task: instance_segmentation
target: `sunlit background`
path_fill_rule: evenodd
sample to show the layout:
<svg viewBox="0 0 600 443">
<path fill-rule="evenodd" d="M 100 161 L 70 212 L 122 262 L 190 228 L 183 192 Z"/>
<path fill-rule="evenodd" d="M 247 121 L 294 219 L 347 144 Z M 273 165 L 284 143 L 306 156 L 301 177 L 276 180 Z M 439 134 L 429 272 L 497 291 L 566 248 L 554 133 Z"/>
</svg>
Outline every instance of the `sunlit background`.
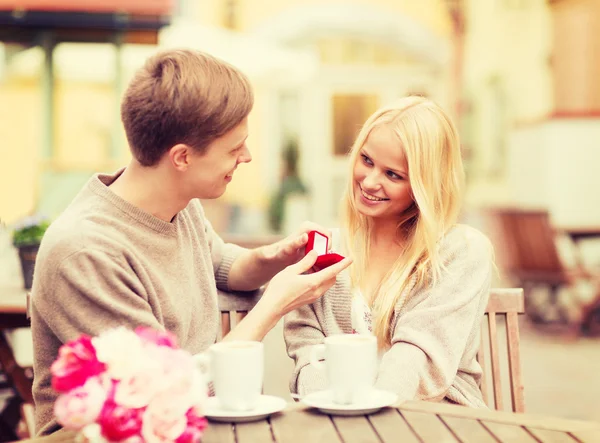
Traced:
<svg viewBox="0 0 600 443">
<path fill-rule="evenodd" d="M 0 279 L 8 280 L 19 267 L 8 233 L 25 216 L 35 214 L 56 218 L 93 173 L 116 171 L 131 158 L 120 122 L 119 101 L 127 82 L 148 56 L 163 48 L 181 47 L 201 49 L 230 62 L 250 76 L 257 101 L 250 117 L 250 146 L 254 161 L 239 168 L 224 197 L 204 204 L 217 232 L 247 240 L 290 231 L 306 218 L 331 227 L 338 226 L 338 205 L 349 167 L 345 156 L 362 123 L 377 107 L 411 93 L 437 100 L 452 116 L 460 129 L 468 186 L 463 220 L 487 232 L 495 241 L 499 270 L 495 286 L 525 286 L 529 321 L 523 321 L 521 334 L 527 411 L 600 420 L 599 341 L 586 337 L 579 325 L 585 308 L 598 292 L 592 271 L 574 278 L 569 271 L 600 267 L 600 196 L 600 80 L 600 0 L 154 0 L 88 1 L 0 0 L 0 219 L 5 226 L 0 253 Z M 535 215 L 528 224 L 502 218 L 513 213 Z"/>
</svg>

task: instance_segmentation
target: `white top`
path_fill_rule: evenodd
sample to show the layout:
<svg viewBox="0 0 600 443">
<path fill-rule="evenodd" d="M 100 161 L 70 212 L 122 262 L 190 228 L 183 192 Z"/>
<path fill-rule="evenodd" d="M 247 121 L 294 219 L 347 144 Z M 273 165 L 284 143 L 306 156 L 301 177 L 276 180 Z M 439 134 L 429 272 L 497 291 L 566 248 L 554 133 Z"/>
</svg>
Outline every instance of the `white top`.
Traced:
<svg viewBox="0 0 600 443">
<path fill-rule="evenodd" d="M 373 334 L 371 310 L 366 301 L 362 293 L 359 289 L 354 289 L 352 297 L 352 325 L 353 333 L 369 335 Z"/>
<path fill-rule="evenodd" d="M 354 334 L 373 335 L 372 314 L 371 310 L 362 293 L 359 289 L 355 289 L 352 293 L 353 294 L 351 315 L 352 319 L 352 330 Z M 381 361 L 385 352 L 389 349 L 389 345 L 383 349 L 378 349 L 378 360 Z"/>
</svg>

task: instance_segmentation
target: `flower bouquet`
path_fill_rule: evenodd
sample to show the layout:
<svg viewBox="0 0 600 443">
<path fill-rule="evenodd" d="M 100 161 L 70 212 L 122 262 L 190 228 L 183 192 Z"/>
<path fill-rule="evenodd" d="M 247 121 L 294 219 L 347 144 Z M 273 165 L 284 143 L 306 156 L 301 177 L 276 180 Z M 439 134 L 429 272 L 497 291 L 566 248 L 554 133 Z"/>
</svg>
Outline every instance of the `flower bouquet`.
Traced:
<svg viewBox="0 0 600 443">
<path fill-rule="evenodd" d="M 61 394 L 55 402 L 54 413 L 59 423 L 65 428 L 79 431 L 84 441 L 94 442 L 153 443 L 195 443 L 200 441 L 207 422 L 203 415 L 203 408 L 207 398 L 207 385 L 200 372 L 196 370 L 191 354 L 178 348 L 174 335 L 167 332 L 161 332 L 146 328 L 138 328 L 134 331 L 121 327 L 105 331 L 94 339 L 84 335 L 63 345 L 59 350 L 58 357 L 51 367 L 53 389 Z"/>
</svg>

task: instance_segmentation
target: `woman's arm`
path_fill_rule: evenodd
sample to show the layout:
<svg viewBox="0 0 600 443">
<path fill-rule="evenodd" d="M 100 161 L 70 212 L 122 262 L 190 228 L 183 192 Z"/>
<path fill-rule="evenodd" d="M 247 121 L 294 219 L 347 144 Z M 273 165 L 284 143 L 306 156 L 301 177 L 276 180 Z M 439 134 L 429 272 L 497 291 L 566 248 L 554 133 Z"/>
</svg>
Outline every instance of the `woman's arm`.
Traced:
<svg viewBox="0 0 600 443">
<path fill-rule="evenodd" d="M 446 268 L 436 286 L 418 289 L 411 297 L 407 305 L 396 317 L 396 323 L 393 329 L 392 345 L 381 361 L 376 387 L 397 392 L 401 399 L 442 399 L 455 379 L 461 360 L 470 341 L 478 339 L 479 326 L 483 316 L 489 294 L 492 264 L 491 247 L 486 237 L 476 231 L 469 229 L 464 239 L 452 232 L 444 243 L 442 258 Z"/>
<path fill-rule="evenodd" d="M 289 357 L 294 360 L 294 370 L 289 383 L 290 391 L 298 394 L 303 395 L 326 388 L 326 380 L 324 372 L 310 365 L 310 355 L 312 346 L 322 343 L 325 337 L 322 326 L 319 322 L 313 305 L 307 305 L 287 314 L 284 319 L 284 337 Z"/>
</svg>

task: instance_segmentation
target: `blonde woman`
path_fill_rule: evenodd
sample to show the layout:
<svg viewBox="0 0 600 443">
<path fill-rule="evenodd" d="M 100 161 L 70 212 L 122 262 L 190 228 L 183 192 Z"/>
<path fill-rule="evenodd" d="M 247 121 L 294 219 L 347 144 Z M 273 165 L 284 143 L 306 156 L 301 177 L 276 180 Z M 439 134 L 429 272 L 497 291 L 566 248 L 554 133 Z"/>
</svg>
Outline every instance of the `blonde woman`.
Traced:
<svg viewBox="0 0 600 443">
<path fill-rule="evenodd" d="M 463 192 L 464 175 L 457 131 L 450 119 L 438 105 L 422 97 L 407 97 L 374 113 L 364 125 L 350 153 L 351 175 L 343 201 L 343 223 L 347 253 L 355 259 L 346 278 L 341 278 L 322 298 L 287 315 L 285 321 L 285 335 L 288 353 L 296 362 L 290 386 L 292 392 L 302 395 L 326 388 L 324 373 L 309 364 L 311 346 L 322 342 L 325 336 L 341 333 L 375 334 L 382 354 L 375 387 L 396 392 L 401 400 L 414 399 L 451 402 L 474 407 L 485 407 L 480 389 L 481 368 L 476 360 L 481 322 L 487 302 L 492 270 L 492 248 L 487 238 L 475 229 L 457 223 Z"/>
</svg>

